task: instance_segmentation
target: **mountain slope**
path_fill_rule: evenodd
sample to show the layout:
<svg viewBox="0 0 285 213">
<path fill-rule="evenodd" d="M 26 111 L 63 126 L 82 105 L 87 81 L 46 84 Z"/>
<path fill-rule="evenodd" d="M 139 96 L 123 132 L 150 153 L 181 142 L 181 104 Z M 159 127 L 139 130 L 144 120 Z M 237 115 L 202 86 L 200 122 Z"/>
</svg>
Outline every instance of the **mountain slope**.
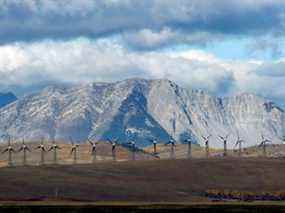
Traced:
<svg viewBox="0 0 285 213">
<path fill-rule="evenodd" d="M 169 139 L 169 135 L 151 115 L 147 111 L 147 100 L 139 89 L 136 88 L 135 87 L 131 93 L 122 103 L 118 110 L 118 112 L 114 118 L 112 119 L 111 123 L 107 123 L 108 128 L 103 134 L 101 138 L 103 139 L 114 138 L 118 138 L 122 141 L 134 140 L 142 145 L 148 145 L 152 142 L 149 140 L 153 137 L 159 138 L 164 141 L 166 141 Z"/>
<path fill-rule="evenodd" d="M 284 133 L 284 114 L 283 110 L 277 107 L 272 103 L 252 94 L 242 94 L 227 98 L 222 99 L 211 95 L 201 90 L 193 90 L 189 91 L 182 88 L 170 81 L 161 80 L 156 82 L 148 97 L 150 114 L 176 139 L 182 139 L 184 135 L 189 135 L 200 144 L 203 144 L 202 136 L 212 135 L 209 145 L 222 148 L 222 143 L 218 138 L 219 135 L 223 136 L 230 134 L 229 140 L 230 146 L 234 144 L 238 133 L 246 142 L 246 146 L 254 145 L 261 140 L 261 133 L 271 139 L 276 143 L 282 143 L 281 139 Z"/>
<path fill-rule="evenodd" d="M 26 139 L 35 140 L 41 137 L 51 140 L 65 140 L 71 137 L 75 140 L 82 141 L 91 136 L 95 139 L 119 138 L 119 142 L 134 139 L 142 146 L 150 144 L 149 138 L 156 137 L 161 141 L 165 142 L 171 137 L 180 142 L 187 137 L 191 137 L 193 142 L 203 145 L 202 137 L 211 134 L 210 146 L 219 148 L 223 145 L 217 135 L 225 135 L 230 133 L 229 146 L 233 146 L 238 132 L 246 142 L 245 146 L 255 145 L 259 141 L 262 133 L 276 143 L 280 143 L 284 133 L 284 111 L 272 103 L 260 97 L 250 94 L 242 94 L 226 98 L 218 98 L 200 90 L 187 90 L 168 80 L 129 79 L 124 81 L 112 83 L 97 83 L 72 86 L 51 86 L 38 93 L 24 97 L 6 107 L 0 109 L 1 122 L 0 129 L 2 133 L 7 132 L 17 138 L 25 137 Z"/>
<path fill-rule="evenodd" d="M 0 108 L 1 108 L 17 100 L 16 96 L 12 93 L 10 92 L 6 93 L 0 93 Z"/>
</svg>

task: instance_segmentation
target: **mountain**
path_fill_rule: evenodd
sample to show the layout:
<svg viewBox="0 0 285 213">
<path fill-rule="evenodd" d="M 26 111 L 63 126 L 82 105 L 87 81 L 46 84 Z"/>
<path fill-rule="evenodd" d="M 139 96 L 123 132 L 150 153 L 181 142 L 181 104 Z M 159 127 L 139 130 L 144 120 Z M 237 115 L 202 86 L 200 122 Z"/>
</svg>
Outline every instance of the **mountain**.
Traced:
<svg viewBox="0 0 285 213">
<path fill-rule="evenodd" d="M 13 93 L 9 92 L 7 93 L 0 93 L 0 108 L 1 108 L 17 100 L 17 98 Z"/>
<path fill-rule="evenodd" d="M 71 137 L 82 142 L 88 137 L 99 139 L 118 138 L 120 143 L 132 139 L 137 141 L 142 146 L 150 145 L 150 138 L 155 137 L 165 142 L 171 137 L 180 142 L 187 137 L 191 137 L 194 143 L 204 145 L 202 137 L 211 134 L 210 146 L 217 147 L 222 147 L 222 142 L 218 139 L 218 135 L 224 136 L 230 133 L 229 142 L 233 145 L 238 134 L 246 141 L 245 146 L 256 145 L 261 139 L 261 134 L 269 138 L 275 143 L 280 143 L 284 133 L 284 114 L 283 110 L 271 102 L 252 94 L 241 94 L 231 97 L 221 98 L 213 96 L 203 90 L 190 90 L 182 88 L 173 82 L 165 79 L 156 80 L 134 79 L 130 79 L 113 83 L 96 83 L 71 86 L 50 86 L 37 93 L 23 97 L 0 110 L 1 121 L 0 130 L 3 134 L 7 132 L 16 138 L 22 138 L 34 140 L 44 137 L 50 140 L 67 140 Z"/>
</svg>

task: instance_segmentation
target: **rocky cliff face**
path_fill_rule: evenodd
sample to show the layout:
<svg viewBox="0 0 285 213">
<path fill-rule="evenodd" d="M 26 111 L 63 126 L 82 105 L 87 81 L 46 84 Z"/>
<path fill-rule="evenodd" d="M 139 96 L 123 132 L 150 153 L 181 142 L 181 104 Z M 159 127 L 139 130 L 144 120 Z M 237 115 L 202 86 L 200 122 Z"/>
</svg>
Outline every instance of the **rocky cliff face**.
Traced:
<svg viewBox="0 0 285 213">
<path fill-rule="evenodd" d="M 81 142 L 92 136 L 97 139 L 116 138 L 121 142 L 132 139 L 137 140 L 141 146 L 150 144 L 149 138 L 156 137 L 161 141 L 165 142 L 171 137 L 180 142 L 187 137 L 191 137 L 194 143 L 204 144 L 202 136 L 212 135 L 210 145 L 214 147 L 222 147 L 222 142 L 218 139 L 218 135 L 230 134 L 229 143 L 234 144 L 238 133 L 246 141 L 245 146 L 254 145 L 259 142 L 262 134 L 271 139 L 276 143 L 280 143 L 284 133 L 284 112 L 273 103 L 251 94 L 243 94 L 221 99 L 199 90 L 187 90 L 180 87 L 173 82 L 166 80 L 129 79 L 124 81 L 113 83 L 96 83 L 67 87 L 51 86 L 36 94 L 26 96 L 0 110 L 0 132 L 8 133 L 17 138 L 26 137 L 24 138 L 34 140 L 44 137 L 51 140 L 67 140 L 71 137 Z"/>
</svg>

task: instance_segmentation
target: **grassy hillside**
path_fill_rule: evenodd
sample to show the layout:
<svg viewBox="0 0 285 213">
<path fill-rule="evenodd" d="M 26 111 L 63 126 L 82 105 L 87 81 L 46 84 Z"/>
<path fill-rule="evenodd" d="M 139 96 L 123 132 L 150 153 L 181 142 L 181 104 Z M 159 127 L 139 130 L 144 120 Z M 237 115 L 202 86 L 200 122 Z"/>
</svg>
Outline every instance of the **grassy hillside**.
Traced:
<svg viewBox="0 0 285 213">
<path fill-rule="evenodd" d="M 47 199 L 64 200 L 103 201 L 129 201 L 160 202 L 185 202 L 206 201 L 209 199 L 204 196 L 206 191 L 211 189 L 224 190 L 250 191 L 256 193 L 261 193 L 265 191 L 277 192 L 281 191 L 285 191 L 285 175 L 284 168 L 285 164 L 284 160 L 278 159 L 266 159 L 250 158 L 244 159 L 230 158 L 226 160 L 222 159 L 170 160 L 111 162 L 105 162 L 97 164 L 76 165 L 38 166 L 3 168 L 0 169 L 0 200 L 7 200 Z"/>
<path fill-rule="evenodd" d="M 275 144 L 273 145 L 268 145 L 266 151 L 267 149 L 267 156 L 270 157 L 285 157 L 285 145 L 283 144 Z M 245 157 L 262 157 L 263 155 L 263 151 L 262 147 L 257 146 L 253 146 L 253 147 L 244 148 L 242 151 L 242 156 Z M 179 159 L 187 158 L 188 145 L 186 144 L 177 144 L 175 147 L 175 157 Z M 166 146 L 162 144 L 158 144 L 157 147 L 157 152 L 159 153 L 159 157 L 162 159 L 166 159 L 170 158 L 171 147 L 170 145 Z M 197 145 L 192 145 L 192 156 L 195 158 L 205 158 L 205 148 Z M 210 157 L 222 157 L 223 155 L 223 150 L 219 149 L 210 149 Z M 233 157 L 238 157 L 238 150 L 228 150 L 228 156 Z M 149 146 L 145 148 L 145 151 L 150 152 L 154 151 L 152 146 Z"/>
</svg>

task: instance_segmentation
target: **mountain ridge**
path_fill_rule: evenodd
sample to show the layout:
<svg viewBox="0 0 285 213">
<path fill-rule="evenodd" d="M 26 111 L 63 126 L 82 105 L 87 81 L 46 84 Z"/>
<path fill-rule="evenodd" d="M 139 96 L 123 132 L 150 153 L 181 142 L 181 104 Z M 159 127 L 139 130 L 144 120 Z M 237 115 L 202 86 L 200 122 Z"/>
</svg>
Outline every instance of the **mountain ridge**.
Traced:
<svg viewBox="0 0 285 213">
<path fill-rule="evenodd" d="M 150 139 L 155 137 L 164 142 L 172 138 L 181 143 L 187 137 L 191 137 L 193 142 L 203 146 L 202 136 L 213 134 L 210 145 L 219 148 L 223 146 L 217 137 L 231 133 L 230 140 L 233 145 L 238 134 L 248 142 L 244 146 L 254 145 L 258 143 L 262 134 L 280 144 L 284 134 L 284 111 L 274 103 L 256 95 L 247 93 L 222 98 L 214 96 L 204 90 L 185 89 L 166 79 L 145 79 L 135 78 L 111 83 L 91 83 L 72 86 L 48 86 L 39 92 L 25 96 L 0 110 L 1 119 L 0 132 L 10 134 L 16 138 L 23 138 L 33 140 L 44 137 L 50 140 L 69 140 L 69 136 L 79 141 L 83 141 L 95 134 L 94 139 L 118 138 L 122 141 L 135 140 L 142 146 L 150 145 Z"/>
</svg>

